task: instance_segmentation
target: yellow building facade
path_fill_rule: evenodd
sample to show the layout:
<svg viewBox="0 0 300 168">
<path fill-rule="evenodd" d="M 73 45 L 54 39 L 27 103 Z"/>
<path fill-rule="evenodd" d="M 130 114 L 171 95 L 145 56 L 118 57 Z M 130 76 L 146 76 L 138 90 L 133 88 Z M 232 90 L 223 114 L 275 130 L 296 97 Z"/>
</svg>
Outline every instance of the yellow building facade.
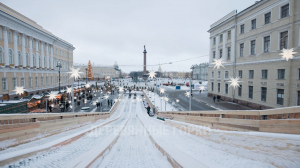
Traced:
<svg viewBox="0 0 300 168">
<path fill-rule="evenodd" d="M 59 84 L 58 70 L 57 63 L 61 64 L 60 73 L 61 71 L 61 86 L 66 86 L 71 84 L 67 73 L 70 67 L 73 63 L 73 53 L 74 49 L 73 45 L 61 39 L 45 29 L 34 21 L 21 14 L 5 5 L 0 2 L 0 76 L 1 80 L 0 87 L 0 97 L 5 100 L 8 99 L 20 98 L 20 96 L 14 94 L 14 90 L 16 86 L 22 86 L 27 90 L 23 96 L 33 94 L 38 94 L 55 89 Z"/>
</svg>

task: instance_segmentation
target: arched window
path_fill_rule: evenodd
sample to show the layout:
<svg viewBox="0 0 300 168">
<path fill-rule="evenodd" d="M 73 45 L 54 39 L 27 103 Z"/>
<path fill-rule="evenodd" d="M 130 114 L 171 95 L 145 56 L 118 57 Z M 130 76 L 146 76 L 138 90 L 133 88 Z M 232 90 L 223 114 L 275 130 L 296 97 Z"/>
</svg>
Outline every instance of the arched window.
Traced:
<svg viewBox="0 0 300 168">
<path fill-rule="evenodd" d="M 41 63 L 40 56 L 38 56 L 38 63 L 39 67 L 41 67 Z"/>
<path fill-rule="evenodd" d="M 18 51 L 18 65 L 21 65 L 21 53 L 22 52 Z"/>
<path fill-rule="evenodd" d="M 13 64 L 13 53 L 11 49 L 9 49 L 9 64 Z"/>
<path fill-rule="evenodd" d="M 29 57 L 27 52 L 26 55 L 26 66 L 29 66 Z"/>
<path fill-rule="evenodd" d="M 33 53 L 33 66 L 37 66 L 35 64 L 35 55 Z"/>
<path fill-rule="evenodd" d="M 10 31 L 8 31 L 8 41 L 11 42 L 12 42 L 12 35 Z"/>
<path fill-rule="evenodd" d="M 0 48 L 0 63 L 3 63 L 3 51 L 1 47 Z"/>
<path fill-rule="evenodd" d="M 44 56 L 44 66 L 46 69 L 46 58 Z"/>
</svg>

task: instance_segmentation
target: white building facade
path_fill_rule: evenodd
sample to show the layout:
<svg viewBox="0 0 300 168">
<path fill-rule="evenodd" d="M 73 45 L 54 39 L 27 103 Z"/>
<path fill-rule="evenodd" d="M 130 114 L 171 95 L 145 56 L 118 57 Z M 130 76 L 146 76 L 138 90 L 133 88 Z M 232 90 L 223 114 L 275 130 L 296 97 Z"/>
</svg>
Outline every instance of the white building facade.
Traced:
<svg viewBox="0 0 300 168">
<path fill-rule="evenodd" d="M 56 66 L 59 61 L 62 67 L 61 69 L 61 87 L 66 86 L 71 84 L 67 73 L 70 67 L 73 63 L 73 52 L 74 48 L 73 45 L 63 40 L 44 29 L 39 25 L 37 23 L 14 10 L 1 3 L 0 4 L 0 74 L 1 82 L 0 97 L 5 100 L 14 98 L 17 99 L 21 96 L 15 95 L 14 90 L 16 86 L 22 86 L 26 89 L 25 94 L 20 97 L 22 97 L 31 94 L 36 94 L 52 90 L 57 88 L 59 84 L 58 69 Z"/>
<path fill-rule="evenodd" d="M 300 14 L 300 0 L 263 0 L 256 3 L 244 10 L 238 13 L 234 11 L 225 16 L 215 23 L 210 26 L 210 43 L 208 85 L 209 96 L 213 96 L 220 95 L 222 99 L 232 101 L 259 109 L 271 108 L 275 108 L 300 105 Z M 279 55 L 283 48 L 289 49 L 293 48 L 297 53 L 292 60 L 287 61 Z M 240 77 L 240 87 L 233 89 L 230 85 L 229 81 L 230 77 Z M 215 59 L 221 59 L 224 63 L 225 68 L 214 69 L 212 64 Z"/>
</svg>

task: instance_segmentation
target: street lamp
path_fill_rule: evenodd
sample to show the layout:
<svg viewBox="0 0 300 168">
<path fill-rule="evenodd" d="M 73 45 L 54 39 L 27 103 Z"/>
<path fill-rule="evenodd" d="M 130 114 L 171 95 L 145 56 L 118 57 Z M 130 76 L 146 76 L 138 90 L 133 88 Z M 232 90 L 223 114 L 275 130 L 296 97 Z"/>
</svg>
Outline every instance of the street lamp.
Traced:
<svg viewBox="0 0 300 168">
<path fill-rule="evenodd" d="M 86 72 L 86 85 L 87 83 L 87 68 L 85 68 Z"/>
<path fill-rule="evenodd" d="M 60 90 L 61 90 L 60 87 L 60 69 L 62 66 L 61 67 L 61 62 L 58 62 L 56 68 L 57 66 L 59 68 L 58 72 L 59 70 L 59 93 L 61 93 Z"/>
</svg>

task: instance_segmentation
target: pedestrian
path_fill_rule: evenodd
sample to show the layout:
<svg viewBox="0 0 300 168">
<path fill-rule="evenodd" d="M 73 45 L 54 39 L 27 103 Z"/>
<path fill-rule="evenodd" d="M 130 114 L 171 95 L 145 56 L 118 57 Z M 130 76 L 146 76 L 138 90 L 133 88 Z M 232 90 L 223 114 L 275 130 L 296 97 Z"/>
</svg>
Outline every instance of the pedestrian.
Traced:
<svg viewBox="0 0 300 168">
<path fill-rule="evenodd" d="M 110 103 L 109 99 L 108 98 L 108 107 Z"/>
<path fill-rule="evenodd" d="M 201 95 L 201 90 L 199 90 L 199 91 Z"/>
<path fill-rule="evenodd" d="M 213 100 L 215 102 L 216 97 L 214 95 Z"/>
<path fill-rule="evenodd" d="M 146 107 L 147 110 L 148 116 L 150 111 L 150 106 L 148 105 L 147 109 Z"/>
</svg>

